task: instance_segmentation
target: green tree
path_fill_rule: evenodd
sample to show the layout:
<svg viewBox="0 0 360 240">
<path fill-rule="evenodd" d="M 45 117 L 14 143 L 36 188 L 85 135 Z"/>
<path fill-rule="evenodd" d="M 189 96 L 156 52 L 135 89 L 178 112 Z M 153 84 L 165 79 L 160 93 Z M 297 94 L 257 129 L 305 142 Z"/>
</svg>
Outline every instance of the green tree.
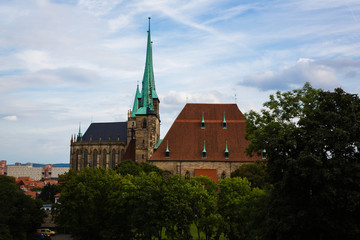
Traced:
<svg viewBox="0 0 360 240">
<path fill-rule="evenodd" d="M 134 188 L 127 199 L 126 208 L 132 209 L 131 213 L 129 216 L 129 223 L 134 229 L 136 239 L 150 239 L 153 237 L 157 237 L 158 239 L 162 239 L 162 231 L 165 224 L 165 212 L 163 208 L 164 191 L 165 183 L 164 179 L 158 174 L 154 172 L 147 174 L 143 173 L 138 176 L 127 176 L 126 178 L 130 179 L 134 187 Z"/>
<path fill-rule="evenodd" d="M 92 169 L 86 168 L 82 173 L 73 175 L 62 187 L 61 195 L 53 213 L 56 222 L 70 231 L 75 239 L 103 239 L 103 236 L 111 223 L 109 223 L 109 219 L 113 206 L 109 200 L 109 196 L 113 194 L 121 181 L 121 176 L 110 170 L 106 170 L 102 168 L 96 168 Z"/>
<path fill-rule="evenodd" d="M 219 205 L 219 212 L 222 216 L 224 220 L 223 231 L 225 235 L 229 240 L 254 239 L 259 239 L 260 235 L 257 230 L 257 226 L 259 223 L 257 217 L 261 211 L 260 204 L 262 202 L 265 195 L 264 191 L 258 188 L 251 188 L 250 182 L 245 178 L 234 177 L 236 178 L 226 178 L 219 181 L 218 185 L 220 189 L 218 207 Z"/>
<path fill-rule="evenodd" d="M 267 163 L 265 162 L 257 162 L 253 163 L 245 164 L 241 166 L 233 172 L 231 174 L 231 178 L 236 177 L 247 178 L 251 184 L 252 187 L 257 187 L 263 189 L 268 186 L 268 182 Z"/>
<path fill-rule="evenodd" d="M 200 232 L 204 232 L 206 240 L 213 238 L 216 234 L 220 236 L 219 230 L 219 226 L 221 223 L 221 216 L 217 212 L 217 186 L 213 180 L 208 177 L 202 176 L 194 177 L 190 181 L 193 186 L 191 190 L 189 199 L 193 213 L 194 217 L 194 223 L 197 229 L 198 235 L 198 239 L 200 239 Z"/>
<path fill-rule="evenodd" d="M 132 160 L 123 160 L 125 161 L 121 161 L 120 164 L 115 167 L 115 171 L 118 173 L 119 173 L 124 176 L 125 176 L 128 174 L 135 176 L 139 175 L 143 172 L 147 173 L 154 172 L 158 173 L 160 176 L 163 172 L 164 171 L 155 166 L 147 163 L 138 163 Z"/>
<path fill-rule="evenodd" d="M 36 197 L 44 202 L 54 203 L 55 202 L 55 198 L 54 196 L 60 192 L 60 188 L 58 185 L 52 184 L 47 184 L 41 189 L 41 193 Z"/>
<path fill-rule="evenodd" d="M 268 166 L 270 180 L 274 187 L 271 193 L 268 205 L 267 223 L 265 231 L 267 239 L 356 239 L 360 233 L 360 223 L 358 219 L 360 212 L 360 152 L 360 100 L 358 95 L 349 94 L 340 89 L 330 92 L 312 88 L 309 84 L 305 84 L 304 88 L 282 93 L 277 91 L 276 96 L 271 95 L 270 100 L 263 105 L 267 108 L 258 113 L 250 112 L 247 116 L 247 138 L 252 141 L 247 150 L 249 154 L 260 149 L 266 149 L 268 156 Z"/>
<path fill-rule="evenodd" d="M 25 195 L 23 191 L 19 189 L 18 185 L 15 184 L 15 179 L 7 176 L 0 175 L 0 239 L 15 240 L 23 240 L 30 236 L 41 224 L 45 216 L 45 212 L 41 208 L 41 201 L 33 199 Z"/>
</svg>

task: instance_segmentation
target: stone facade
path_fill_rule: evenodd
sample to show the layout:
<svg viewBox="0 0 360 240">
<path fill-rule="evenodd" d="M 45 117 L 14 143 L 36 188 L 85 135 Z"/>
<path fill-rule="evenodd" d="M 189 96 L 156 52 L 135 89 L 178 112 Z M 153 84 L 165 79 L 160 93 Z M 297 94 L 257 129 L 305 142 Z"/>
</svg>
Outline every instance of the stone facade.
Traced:
<svg viewBox="0 0 360 240">
<path fill-rule="evenodd" d="M 112 168 L 116 166 L 124 157 L 127 144 L 126 142 L 114 141 L 102 141 L 102 140 L 95 142 L 91 141 L 85 142 L 81 141 L 76 142 L 72 141 L 71 144 L 71 151 L 70 168 L 77 171 L 82 171 L 86 167 L 97 167 Z"/>
<path fill-rule="evenodd" d="M 244 164 L 250 163 L 250 161 L 240 161 L 236 162 L 230 161 L 226 162 L 222 161 L 166 161 L 168 162 L 160 161 L 154 161 L 154 159 L 151 163 L 160 168 L 173 174 L 178 174 L 185 177 L 188 172 L 190 178 L 195 176 L 195 170 L 201 170 L 199 169 L 208 170 L 216 170 L 217 176 L 217 180 L 225 177 L 229 177 L 231 173 Z"/>
</svg>

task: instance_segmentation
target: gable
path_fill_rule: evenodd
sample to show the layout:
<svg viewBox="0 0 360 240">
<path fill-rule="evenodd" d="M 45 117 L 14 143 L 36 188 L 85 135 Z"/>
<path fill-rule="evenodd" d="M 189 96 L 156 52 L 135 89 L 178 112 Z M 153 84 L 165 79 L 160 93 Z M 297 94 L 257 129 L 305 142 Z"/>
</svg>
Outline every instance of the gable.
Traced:
<svg viewBox="0 0 360 240">
<path fill-rule="evenodd" d="M 152 160 L 160 160 L 167 161 L 172 160 L 195 161 L 252 161 L 259 160 L 258 157 L 249 158 L 244 152 L 249 143 L 245 138 L 246 132 L 245 126 L 246 122 L 245 118 L 239 109 L 236 104 L 187 104 L 181 112 L 171 127 L 151 159 Z M 202 116 L 204 116 L 205 127 L 201 128 Z M 225 153 L 226 145 L 229 153 L 228 159 L 225 157 Z M 169 150 L 169 157 L 164 156 L 167 146 Z M 225 112 L 226 128 L 223 128 L 224 114 Z M 204 144 L 206 151 L 206 158 L 203 157 Z"/>
</svg>

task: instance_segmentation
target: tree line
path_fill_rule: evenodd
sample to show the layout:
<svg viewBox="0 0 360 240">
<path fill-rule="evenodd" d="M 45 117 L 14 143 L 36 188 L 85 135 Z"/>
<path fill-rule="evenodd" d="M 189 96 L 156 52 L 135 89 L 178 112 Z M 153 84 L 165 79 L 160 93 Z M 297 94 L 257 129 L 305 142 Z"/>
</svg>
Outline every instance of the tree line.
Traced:
<svg viewBox="0 0 360 240">
<path fill-rule="evenodd" d="M 247 236 L 256 234 L 251 226 L 255 223 L 252 210 L 262 199 L 266 192 L 258 188 L 252 188 L 249 180 L 238 177 L 220 180 L 218 184 L 206 177 L 195 177 L 187 180 L 177 175 L 166 175 L 160 169 L 148 164 L 138 164 L 132 161 L 125 161 L 120 164 L 117 169 L 105 169 L 101 168 L 87 169 L 80 173 L 69 172 L 66 177 L 66 183 L 62 187 L 60 202 L 54 209 L 55 220 L 71 232 L 75 239 L 192 239 L 196 237 L 200 239 L 242 239 Z"/>
</svg>

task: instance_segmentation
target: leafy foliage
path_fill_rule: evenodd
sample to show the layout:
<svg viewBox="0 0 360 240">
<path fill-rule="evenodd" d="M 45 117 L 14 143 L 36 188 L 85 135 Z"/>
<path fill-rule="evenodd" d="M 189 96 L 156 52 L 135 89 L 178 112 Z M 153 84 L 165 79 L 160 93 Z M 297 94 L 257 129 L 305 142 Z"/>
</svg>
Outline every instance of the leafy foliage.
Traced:
<svg viewBox="0 0 360 240">
<path fill-rule="evenodd" d="M 226 237 L 231 240 L 240 239 L 259 239 L 260 235 L 256 230 L 258 222 L 256 220 L 257 213 L 259 206 L 265 195 L 264 191 L 258 188 L 251 188 L 250 183 L 246 178 L 234 177 L 236 178 L 228 178 L 220 180 L 218 184 L 220 189 L 219 198 L 219 211 L 224 220 L 223 231 Z"/>
<path fill-rule="evenodd" d="M 163 170 L 153 165 L 146 163 L 138 163 L 132 160 L 124 160 L 126 161 L 121 161 L 121 163 L 120 164 L 116 166 L 115 170 L 116 172 L 122 174 L 120 175 L 126 176 L 127 174 L 131 175 L 136 176 L 140 175 L 142 172 L 147 173 L 154 172 L 162 176 Z"/>
<path fill-rule="evenodd" d="M 21 240 L 25 239 L 33 233 L 41 224 L 45 216 L 45 212 L 40 209 L 42 205 L 40 201 L 31 198 L 25 195 L 23 191 L 16 185 L 14 179 L 8 176 L 0 175 L 0 239 L 15 240 Z"/>
<path fill-rule="evenodd" d="M 81 173 L 72 176 L 63 186 L 60 199 L 54 211 L 56 222 L 65 227 L 72 233 L 75 239 L 148 239 L 154 238 L 163 239 L 163 228 L 167 237 L 171 239 L 191 239 L 190 226 L 196 221 L 198 228 L 205 232 L 207 236 L 211 236 L 214 231 L 204 224 L 210 221 L 207 217 L 212 217 L 216 208 L 216 195 L 212 185 L 211 195 L 198 181 L 193 180 L 189 181 L 177 176 L 170 176 L 166 179 L 155 172 L 146 173 L 142 172 L 135 176 L 128 174 L 124 176 L 113 170 L 107 170 L 100 168 L 86 169 Z"/>
<path fill-rule="evenodd" d="M 265 162 L 256 162 L 254 163 L 245 164 L 241 166 L 233 172 L 232 171 L 231 176 L 232 178 L 237 177 L 246 178 L 250 182 L 252 187 L 257 187 L 263 189 L 268 186 L 268 182 L 267 163 Z"/>
<path fill-rule="evenodd" d="M 360 101 L 359 96 L 346 93 L 341 89 L 337 89 L 333 92 L 329 92 L 312 88 L 308 83 L 301 89 L 283 93 L 277 91 L 276 96 L 271 96 L 269 101 L 264 104 L 265 108 L 260 113 L 250 112 L 247 116 L 247 138 L 252 142 L 247 150 L 248 154 L 254 151 L 265 148 L 268 154 L 268 166 L 270 180 L 274 188 L 270 195 L 265 233 L 266 239 L 355 239 L 360 233 L 360 225 L 358 219 L 360 211 L 360 110 Z"/>
<path fill-rule="evenodd" d="M 42 200 L 44 202 L 54 203 L 55 202 L 55 198 L 54 196 L 60 192 L 60 188 L 58 185 L 54 184 L 47 184 L 41 189 L 41 193 L 39 194 L 37 198 Z"/>
</svg>

